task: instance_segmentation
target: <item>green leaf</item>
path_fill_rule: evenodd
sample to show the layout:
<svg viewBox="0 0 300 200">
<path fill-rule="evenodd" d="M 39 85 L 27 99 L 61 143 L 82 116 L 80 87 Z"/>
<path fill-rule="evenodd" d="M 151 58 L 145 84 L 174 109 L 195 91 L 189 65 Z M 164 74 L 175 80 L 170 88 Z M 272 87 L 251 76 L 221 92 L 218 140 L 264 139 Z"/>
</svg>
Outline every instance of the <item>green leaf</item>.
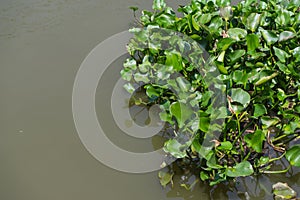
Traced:
<svg viewBox="0 0 300 200">
<path fill-rule="evenodd" d="M 168 66 L 172 66 L 175 70 L 179 72 L 183 67 L 182 60 L 181 56 L 176 53 L 172 52 L 167 52 L 167 51 L 165 52 L 166 56 L 166 60 L 165 64 Z"/>
<path fill-rule="evenodd" d="M 221 7 L 220 9 L 220 13 L 221 17 L 227 21 L 232 17 L 232 10 L 231 6 L 227 6 L 225 7 Z"/>
<path fill-rule="evenodd" d="M 282 26 L 287 26 L 289 24 L 291 17 L 289 16 L 293 15 L 293 13 L 288 11 L 284 9 L 280 9 L 278 13 L 278 15 L 276 19 L 275 20 L 276 23 Z"/>
<path fill-rule="evenodd" d="M 211 21 L 210 25 L 208 27 L 209 30 L 214 33 L 218 32 L 220 27 L 223 25 L 223 21 L 221 17 L 217 16 L 218 17 L 214 17 Z"/>
<path fill-rule="evenodd" d="M 217 45 L 218 49 L 222 49 L 220 50 L 224 51 L 230 47 L 234 42 L 235 44 L 235 40 L 231 38 L 222 38 L 222 39 L 218 41 Z"/>
<path fill-rule="evenodd" d="M 272 75 L 266 76 L 261 77 L 261 78 L 253 85 L 258 86 L 265 83 L 266 82 L 273 79 L 274 78 L 279 74 L 278 72 L 274 72 Z"/>
<path fill-rule="evenodd" d="M 227 33 L 229 36 L 229 37 L 238 41 L 245 38 L 247 35 L 247 31 L 245 29 L 237 28 L 230 28 L 227 32 Z"/>
<path fill-rule="evenodd" d="M 268 116 L 265 116 L 261 117 L 261 120 L 263 129 L 266 129 L 277 124 L 279 121 L 280 123 L 280 119 L 276 117 L 272 118 Z"/>
<path fill-rule="evenodd" d="M 276 200 L 283 200 L 296 199 L 297 194 L 292 188 L 287 185 L 287 183 L 278 182 L 278 183 L 272 185 L 273 192 L 274 198 Z"/>
<path fill-rule="evenodd" d="M 134 12 L 138 10 L 138 7 L 130 6 L 129 9 L 130 9 Z"/>
<path fill-rule="evenodd" d="M 171 104 L 170 108 L 170 112 L 176 119 L 176 120 L 178 123 L 179 129 L 180 127 L 181 129 L 187 120 L 192 118 L 192 116 L 193 112 L 191 108 L 190 108 L 185 104 L 177 102 L 175 102 Z"/>
<path fill-rule="evenodd" d="M 298 167 L 300 167 L 300 145 L 295 145 L 293 146 L 289 149 L 287 151 L 285 156 L 288 161 L 289 161 L 291 165 Z"/>
<path fill-rule="evenodd" d="M 204 132 L 208 132 L 210 124 L 210 118 L 208 117 L 200 117 L 199 124 L 199 129 Z"/>
<path fill-rule="evenodd" d="M 195 17 L 193 14 L 192 19 L 192 24 L 195 30 L 199 31 L 200 29 L 199 25 L 198 24 L 195 19 Z"/>
<path fill-rule="evenodd" d="M 253 51 L 257 48 L 259 47 L 260 43 L 259 44 L 259 39 L 258 35 L 254 34 L 250 34 L 246 36 L 247 46 L 247 50 L 249 51 Z"/>
<path fill-rule="evenodd" d="M 188 147 L 184 144 L 179 143 L 176 139 L 171 139 L 167 141 L 166 140 L 164 147 L 165 148 L 163 148 L 166 153 L 169 153 L 176 158 L 183 158 L 187 155 L 186 152 L 186 147 Z"/>
<path fill-rule="evenodd" d="M 231 150 L 233 146 L 231 142 L 229 141 L 224 141 L 226 142 L 222 142 L 221 141 L 220 146 L 217 147 L 217 149 L 227 151 Z"/>
<path fill-rule="evenodd" d="M 160 180 L 160 184 L 164 187 L 170 183 L 172 183 L 173 175 L 175 174 L 171 173 L 173 174 L 167 172 L 161 171 L 159 171 L 158 176 Z"/>
<path fill-rule="evenodd" d="M 254 104 L 254 111 L 253 116 L 256 117 L 256 118 L 261 116 L 267 113 L 267 110 L 263 104 Z"/>
<path fill-rule="evenodd" d="M 280 61 L 284 63 L 287 61 L 285 60 L 291 56 L 288 54 L 288 53 L 281 49 L 274 47 L 273 48 L 273 49 L 275 53 L 275 54 Z"/>
<path fill-rule="evenodd" d="M 155 10 L 163 10 L 166 6 L 166 2 L 165 4 L 164 0 L 154 0 L 153 3 L 152 9 L 153 8 Z"/>
<path fill-rule="evenodd" d="M 246 161 L 241 161 L 243 162 L 239 163 L 233 167 L 228 167 L 226 171 L 226 175 L 230 177 L 249 176 L 254 173 L 254 171 L 252 165 L 251 166 L 250 162 Z"/>
<path fill-rule="evenodd" d="M 261 153 L 262 152 L 263 142 L 265 139 L 265 135 L 262 130 L 258 130 L 256 131 L 252 134 L 250 133 L 246 135 L 244 139 L 245 139 L 245 141 L 249 147 L 254 148 L 252 149 L 259 153 Z"/>
<path fill-rule="evenodd" d="M 152 85 L 149 85 L 145 86 L 147 96 L 151 98 L 155 98 L 159 97 L 162 92 L 162 89 L 153 87 Z"/>
<path fill-rule="evenodd" d="M 250 97 L 249 93 L 244 90 L 240 88 L 233 88 L 231 91 L 231 97 L 233 101 L 233 102 L 237 102 L 241 104 L 245 107 L 247 107 L 247 106 L 250 102 Z"/>
<path fill-rule="evenodd" d="M 279 38 L 279 42 L 285 41 L 295 37 L 296 35 L 296 34 L 290 31 L 284 31 L 280 33 Z"/>
<path fill-rule="evenodd" d="M 255 31 L 258 26 L 260 22 L 260 19 L 261 15 L 257 13 L 251 13 L 247 18 L 246 23 L 246 27 L 253 32 L 255 32 Z"/>
<path fill-rule="evenodd" d="M 133 93 L 135 90 L 135 89 L 132 85 L 131 83 L 127 83 L 123 86 L 128 93 L 133 94 Z"/>
<path fill-rule="evenodd" d="M 292 53 L 293 51 L 293 57 L 295 58 L 295 62 L 300 62 L 300 47 L 295 47 L 297 48 L 293 49 Z"/>
<path fill-rule="evenodd" d="M 263 37 L 269 46 L 270 45 L 271 45 L 277 42 L 278 41 L 278 37 L 273 31 L 261 29 L 260 31 L 261 31 Z"/>
<path fill-rule="evenodd" d="M 202 14 L 199 20 L 201 24 L 205 24 L 209 22 L 210 22 L 211 18 L 212 18 L 211 14 L 207 13 L 209 14 Z"/>
<path fill-rule="evenodd" d="M 241 57 L 245 55 L 246 51 L 244 50 L 236 50 L 227 54 L 228 60 L 228 61 L 231 65 L 236 63 Z"/>
</svg>

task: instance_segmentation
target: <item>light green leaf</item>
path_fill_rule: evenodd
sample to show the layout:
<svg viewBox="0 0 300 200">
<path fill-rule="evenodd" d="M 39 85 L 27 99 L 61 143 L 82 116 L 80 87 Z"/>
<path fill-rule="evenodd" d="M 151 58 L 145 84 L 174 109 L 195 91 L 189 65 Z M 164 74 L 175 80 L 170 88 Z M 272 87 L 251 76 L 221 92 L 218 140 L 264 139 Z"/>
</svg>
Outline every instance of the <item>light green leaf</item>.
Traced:
<svg viewBox="0 0 300 200">
<path fill-rule="evenodd" d="M 238 41 L 245 38 L 247 34 L 247 31 L 245 29 L 237 28 L 230 28 L 227 32 L 227 33 L 229 36 L 229 37 Z"/>
<path fill-rule="evenodd" d="M 224 141 L 226 142 L 222 142 L 221 141 L 220 146 L 217 147 L 217 149 L 222 150 L 228 151 L 232 149 L 233 146 L 231 142 L 229 141 Z"/>
<path fill-rule="evenodd" d="M 233 102 L 237 102 L 241 104 L 245 107 L 247 107 L 247 106 L 250 102 L 250 97 L 249 93 L 240 88 L 233 88 L 231 91 L 231 97 L 233 101 Z"/>
<path fill-rule="evenodd" d="M 260 23 L 260 19 L 261 15 L 257 13 L 251 13 L 248 17 L 246 21 L 246 27 L 253 32 L 255 32 L 255 31 L 259 24 Z"/>
<path fill-rule="evenodd" d="M 274 47 L 273 48 L 273 49 L 275 53 L 275 54 L 280 61 L 284 63 L 285 63 L 286 59 L 290 57 L 290 55 L 288 53 L 281 49 Z"/>
<path fill-rule="evenodd" d="M 201 24 L 205 24 L 209 22 L 210 21 L 212 17 L 211 14 L 207 13 L 209 14 L 202 14 L 199 21 L 200 21 Z"/>
<path fill-rule="evenodd" d="M 269 46 L 270 45 L 276 43 L 278 41 L 278 37 L 273 31 L 261 29 L 260 31 L 261 31 L 263 37 Z"/>
<path fill-rule="evenodd" d="M 243 162 L 239 163 L 233 167 L 228 167 L 226 171 L 226 175 L 230 177 L 249 176 L 254 173 L 254 171 L 252 165 L 251 166 L 250 162 L 246 161 L 241 161 Z"/>
<path fill-rule="evenodd" d="M 164 147 L 165 148 L 163 148 L 166 153 L 169 153 L 176 158 L 184 158 L 186 155 L 186 145 L 181 144 L 175 139 L 171 139 L 167 141 L 166 140 Z"/>
<path fill-rule="evenodd" d="M 166 2 L 165 4 L 164 0 L 154 0 L 153 3 L 152 9 L 153 8 L 155 10 L 163 10 L 166 6 Z"/>
<path fill-rule="evenodd" d="M 296 35 L 296 34 L 290 31 L 284 31 L 280 33 L 279 38 L 279 42 L 285 41 L 295 37 Z"/>
<path fill-rule="evenodd" d="M 173 174 L 167 172 L 161 171 L 159 171 L 158 176 L 160 180 L 160 184 L 164 187 L 170 183 L 172 183 L 173 175 L 175 174 L 171 173 Z"/>
<path fill-rule="evenodd" d="M 245 55 L 246 51 L 244 50 L 236 50 L 227 54 L 228 58 L 228 60 L 231 65 L 236 63 L 241 57 Z"/>
</svg>

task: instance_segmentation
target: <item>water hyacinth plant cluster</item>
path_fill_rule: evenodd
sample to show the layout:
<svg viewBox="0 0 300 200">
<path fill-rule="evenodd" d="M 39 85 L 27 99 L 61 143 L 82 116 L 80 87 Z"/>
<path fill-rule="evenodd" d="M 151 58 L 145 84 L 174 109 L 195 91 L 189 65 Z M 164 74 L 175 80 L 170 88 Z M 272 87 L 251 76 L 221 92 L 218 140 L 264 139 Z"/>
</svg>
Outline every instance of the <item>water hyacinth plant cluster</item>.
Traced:
<svg viewBox="0 0 300 200">
<path fill-rule="evenodd" d="M 229 0 L 192 0 L 190 4 L 178 8 L 178 15 L 162 0 L 153 0 L 153 11 L 143 10 L 138 21 L 139 26 L 130 30 L 135 35 L 128 45 L 128 51 L 131 57 L 127 59 L 121 72 L 122 78 L 128 82 L 124 87 L 129 92 L 135 94 L 137 84 L 140 91 L 145 93 L 146 98 L 134 98 L 133 104 L 148 106 L 158 104 L 161 108 L 160 117 L 173 131 L 174 135 L 169 135 L 164 146 L 165 152 L 178 159 L 176 163 L 182 168 L 192 167 L 199 175 L 202 181 L 206 181 L 212 185 L 241 176 L 247 176 L 262 173 L 283 173 L 288 171 L 290 167 L 284 168 L 274 171 L 271 166 L 278 160 L 287 160 L 291 166 L 300 167 L 300 146 L 297 142 L 300 135 L 300 3 L 296 0 L 247 0 L 233 6 Z M 161 182 L 165 185 L 172 181 L 172 174 L 160 173 Z M 132 8 L 135 12 L 138 8 Z"/>
</svg>

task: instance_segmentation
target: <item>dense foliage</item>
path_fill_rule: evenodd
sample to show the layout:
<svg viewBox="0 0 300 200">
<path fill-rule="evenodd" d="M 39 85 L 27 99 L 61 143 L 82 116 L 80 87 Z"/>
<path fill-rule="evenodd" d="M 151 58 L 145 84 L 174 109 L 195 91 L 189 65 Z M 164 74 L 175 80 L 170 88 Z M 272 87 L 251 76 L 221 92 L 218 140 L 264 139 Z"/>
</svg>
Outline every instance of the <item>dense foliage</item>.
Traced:
<svg viewBox="0 0 300 200">
<path fill-rule="evenodd" d="M 140 26 L 130 30 L 135 36 L 128 45 L 128 51 L 131 56 L 124 64 L 124 68 L 121 72 L 122 77 L 129 82 L 124 87 L 129 93 L 135 93 L 138 86 L 147 95 L 146 99 L 136 98 L 134 104 L 150 106 L 157 103 L 161 106 L 160 118 L 168 124 L 174 131 L 174 135 L 170 135 L 164 146 L 166 152 L 179 160 L 178 165 L 188 165 L 198 170 L 201 180 L 206 181 L 213 185 L 232 178 L 260 173 L 272 173 L 287 172 L 289 168 L 278 171 L 271 171 L 273 162 L 280 159 L 285 159 L 292 165 L 300 167 L 300 147 L 297 143 L 300 133 L 300 13 L 298 0 L 246 0 L 232 7 L 229 0 L 192 0 L 189 5 L 178 7 L 178 15 L 162 0 L 153 0 L 153 11 L 144 10 L 138 22 Z M 160 173 L 161 182 L 165 185 L 171 181 L 172 174 Z"/>
</svg>

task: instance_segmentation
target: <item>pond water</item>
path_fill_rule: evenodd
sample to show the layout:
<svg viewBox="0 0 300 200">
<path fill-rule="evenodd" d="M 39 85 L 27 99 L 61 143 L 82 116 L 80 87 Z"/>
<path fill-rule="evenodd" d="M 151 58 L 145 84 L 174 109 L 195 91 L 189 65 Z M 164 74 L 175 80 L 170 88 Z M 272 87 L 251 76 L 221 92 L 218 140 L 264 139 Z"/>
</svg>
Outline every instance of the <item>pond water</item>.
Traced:
<svg viewBox="0 0 300 200">
<path fill-rule="evenodd" d="M 285 175 L 266 175 L 241 179 L 235 187 L 224 185 L 213 187 L 198 183 L 190 193 L 176 183 L 173 188 L 163 189 L 159 184 L 156 172 L 144 174 L 128 174 L 111 169 L 98 161 L 85 149 L 78 136 L 74 123 L 72 113 L 72 96 L 73 84 L 78 70 L 82 62 L 89 52 L 99 43 L 112 35 L 128 29 L 133 26 L 133 18 L 128 6 L 137 6 L 144 9 L 151 9 L 152 0 L 25 0 L 0 0 L 0 85 L 1 93 L 0 110 L 1 131 L 0 138 L 0 199 L 11 200 L 54 200 L 79 200 L 83 199 L 94 200 L 139 199 L 150 200 L 227 199 L 246 199 L 247 195 L 252 199 L 273 199 L 270 193 L 272 184 L 278 181 L 286 182 L 300 194 L 300 170 L 295 169 L 292 173 Z M 141 152 L 152 151 L 154 147 L 158 148 L 162 145 L 158 137 L 147 139 L 135 139 L 123 134 L 115 124 L 111 114 L 110 105 L 111 91 L 119 77 L 119 72 L 125 57 L 121 57 L 113 63 L 99 83 L 96 96 L 96 106 L 99 120 L 111 140 L 120 147 L 130 151 Z M 179 4 L 184 4 L 188 1 L 167 1 L 174 9 Z M 174 177 L 179 181 L 183 181 L 189 175 L 184 174 Z M 197 177 L 191 176 L 189 181 L 193 181 Z"/>
</svg>

